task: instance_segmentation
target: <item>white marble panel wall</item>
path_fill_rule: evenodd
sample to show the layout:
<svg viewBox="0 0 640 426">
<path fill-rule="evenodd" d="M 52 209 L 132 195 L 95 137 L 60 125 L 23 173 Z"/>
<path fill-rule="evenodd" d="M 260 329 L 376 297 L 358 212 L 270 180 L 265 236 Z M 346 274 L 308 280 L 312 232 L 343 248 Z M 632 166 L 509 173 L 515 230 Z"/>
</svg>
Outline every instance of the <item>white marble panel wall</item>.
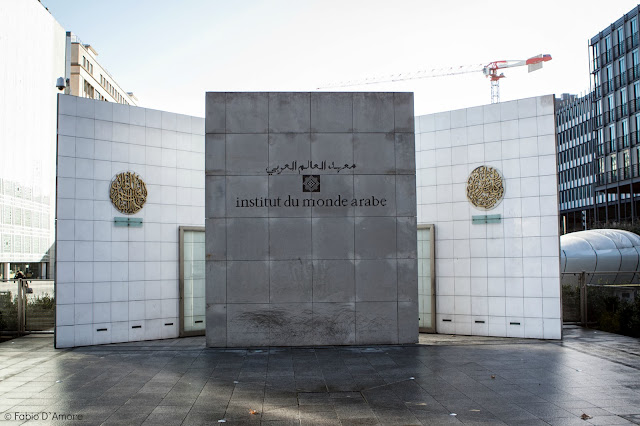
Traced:
<svg viewBox="0 0 640 426">
<path fill-rule="evenodd" d="M 559 264 L 559 243 L 554 101 L 554 97 L 550 95 L 416 117 L 416 144 L 418 224 L 436 224 L 436 332 L 451 334 L 502 336 L 561 339 L 561 314 Z M 505 184 L 504 200 L 492 210 L 477 210 L 466 198 L 466 182 L 471 171 L 481 165 L 497 168 L 502 174 Z M 500 224 L 472 224 L 472 216 L 501 214 Z"/>
<path fill-rule="evenodd" d="M 177 337 L 179 332 L 178 229 L 181 225 L 204 226 L 204 119 L 160 111 L 63 95 L 59 95 L 58 107 L 56 250 L 56 348 Z M 109 185 L 114 176 L 123 171 L 136 172 L 145 182 L 149 194 L 142 210 L 131 216 L 143 219 L 142 227 L 114 227 L 114 218 L 127 216 L 114 208 L 109 199 Z"/>
</svg>

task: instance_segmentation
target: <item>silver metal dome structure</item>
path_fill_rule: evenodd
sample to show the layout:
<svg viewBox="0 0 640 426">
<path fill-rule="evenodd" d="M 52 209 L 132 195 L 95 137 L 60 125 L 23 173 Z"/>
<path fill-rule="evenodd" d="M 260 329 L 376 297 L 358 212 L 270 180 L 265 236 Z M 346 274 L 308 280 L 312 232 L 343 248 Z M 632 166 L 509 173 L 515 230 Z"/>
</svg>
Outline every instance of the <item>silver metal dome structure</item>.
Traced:
<svg viewBox="0 0 640 426">
<path fill-rule="evenodd" d="M 560 237 L 561 249 L 561 271 L 563 284 L 578 283 L 578 274 L 583 271 L 587 273 L 587 284 L 620 284 L 635 283 L 640 280 L 640 236 L 628 231 L 613 229 L 597 229 L 570 233 Z M 593 272 L 600 272 L 600 274 L 593 274 Z M 602 272 L 611 272 L 603 275 Z"/>
</svg>

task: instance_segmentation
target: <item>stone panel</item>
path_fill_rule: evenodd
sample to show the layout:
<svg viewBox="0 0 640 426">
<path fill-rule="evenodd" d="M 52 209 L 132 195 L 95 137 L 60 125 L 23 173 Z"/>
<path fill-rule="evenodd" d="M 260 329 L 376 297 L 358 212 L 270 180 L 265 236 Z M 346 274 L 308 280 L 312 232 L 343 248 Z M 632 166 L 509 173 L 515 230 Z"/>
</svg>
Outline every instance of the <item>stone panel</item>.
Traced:
<svg viewBox="0 0 640 426">
<path fill-rule="evenodd" d="M 226 291 L 228 303 L 268 303 L 269 299 L 269 263 L 266 261 L 256 262 L 258 261 L 231 261 L 227 263 L 227 287 Z"/>
<path fill-rule="evenodd" d="M 268 93 L 228 93 L 226 96 L 226 106 L 225 111 L 226 133 L 255 133 L 266 134 L 268 129 Z M 206 133 L 215 133 L 216 128 L 213 129 L 205 128 Z"/>
<path fill-rule="evenodd" d="M 268 164 L 268 138 L 266 134 L 227 134 L 225 147 L 226 169 L 228 175 L 264 175 Z"/>
<path fill-rule="evenodd" d="M 226 176 L 226 193 L 225 208 L 227 217 L 267 217 L 269 213 L 268 208 L 264 200 L 268 198 L 268 182 L 260 176 Z M 242 193 L 242 197 L 237 196 Z"/>
<path fill-rule="evenodd" d="M 227 260 L 268 260 L 268 243 L 269 239 L 268 230 L 268 219 L 264 218 L 230 218 L 226 220 L 227 242 Z"/>
<path fill-rule="evenodd" d="M 225 175 L 226 153 L 226 138 L 224 134 L 208 134 L 205 141 L 206 145 L 205 164 L 205 171 L 207 175 Z"/>
<path fill-rule="evenodd" d="M 312 221 L 312 246 L 314 259 L 354 259 L 354 218 L 314 218 Z"/>
<path fill-rule="evenodd" d="M 415 175 L 415 135 L 412 133 L 395 133 L 395 162 L 396 172 L 399 174 L 404 174 Z"/>
<path fill-rule="evenodd" d="M 355 302 L 355 265 L 353 260 L 313 260 L 313 302 Z"/>
<path fill-rule="evenodd" d="M 272 302 L 270 306 L 270 345 L 277 346 L 300 346 L 313 344 L 313 312 L 311 303 L 274 303 Z"/>
<path fill-rule="evenodd" d="M 271 260 L 312 259 L 312 246 L 311 242 L 312 224 L 311 218 L 269 218 L 269 254 Z"/>
<path fill-rule="evenodd" d="M 397 280 L 398 276 L 396 259 L 383 259 L 381 260 L 355 260 L 355 267 L 356 295 L 356 302 L 395 301 L 398 299 L 398 291 Z"/>
<path fill-rule="evenodd" d="M 353 132 L 353 93 L 311 93 L 311 132 L 328 133 Z"/>
<path fill-rule="evenodd" d="M 208 133 L 220 133 L 224 134 L 226 131 L 226 93 L 218 93 L 210 92 L 206 94 L 206 108 L 205 125 Z"/>
<path fill-rule="evenodd" d="M 354 197 L 358 202 L 355 212 L 356 216 L 396 216 L 396 176 L 392 175 L 368 175 L 354 175 Z"/>
<path fill-rule="evenodd" d="M 311 135 L 311 161 L 318 163 L 325 161 L 328 164 L 332 164 L 341 166 L 354 163 L 354 135 L 351 133 L 315 133 Z M 353 174 L 354 169 L 346 169 L 339 172 L 341 174 Z"/>
<path fill-rule="evenodd" d="M 357 174 L 382 175 L 394 175 L 396 171 L 395 144 L 395 138 L 393 133 L 355 133 L 353 139 L 354 155 L 354 162 L 357 166 L 354 172 Z"/>
<path fill-rule="evenodd" d="M 310 93 L 301 93 L 293 92 L 291 93 L 269 93 L 269 133 L 310 133 Z"/>
<path fill-rule="evenodd" d="M 355 259 L 371 259 L 396 258 L 396 221 L 395 217 L 357 217 L 355 225 Z"/>
<path fill-rule="evenodd" d="M 379 93 L 354 93 L 353 98 L 354 132 L 359 133 L 375 132 L 384 133 L 389 133 L 395 130 L 394 93 Z"/>
<path fill-rule="evenodd" d="M 270 284 L 269 291 L 269 299 L 271 303 L 299 303 L 312 301 L 312 261 L 293 260 L 295 261 L 271 261 L 269 273 Z"/>
<path fill-rule="evenodd" d="M 355 338 L 356 332 L 356 303 L 313 303 L 313 341 L 328 345 L 353 345 L 357 342 Z"/>
<path fill-rule="evenodd" d="M 361 302 L 356 304 L 356 344 L 393 344 L 398 343 L 398 321 L 397 302 Z"/>
<path fill-rule="evenodd" d="M 227 299 L 227 293 L 226 289 L 227 281 L 227 261 L 206 261 L 206 276 L 211 277 L 211 286 L 206 293 L 205 299 L 207 305 L 225 303 Z"/>
</svg>

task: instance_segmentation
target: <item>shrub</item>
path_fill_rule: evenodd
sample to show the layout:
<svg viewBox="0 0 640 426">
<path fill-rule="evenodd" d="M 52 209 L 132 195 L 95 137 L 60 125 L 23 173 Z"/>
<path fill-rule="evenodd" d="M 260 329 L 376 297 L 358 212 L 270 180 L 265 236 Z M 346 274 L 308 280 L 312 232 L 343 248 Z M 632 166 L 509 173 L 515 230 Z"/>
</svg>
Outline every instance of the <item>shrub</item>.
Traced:
<svg viewBox="0 0 640 426">
<path fill-rule="evenodd" d="M 588 318 L 589 326 L 600 330 L 635 337 L 640 337 L 640 296 L 636 290 L 634 301 L 619 298 L 615 293 L 616 288 L 603 286 L 599 287 L 589 286 L 587 290 Z M 567 322 L 580 322 L 580 290 L 579 286 L 568 284 L 562 284 L 563 320 Z"/>
</svg>

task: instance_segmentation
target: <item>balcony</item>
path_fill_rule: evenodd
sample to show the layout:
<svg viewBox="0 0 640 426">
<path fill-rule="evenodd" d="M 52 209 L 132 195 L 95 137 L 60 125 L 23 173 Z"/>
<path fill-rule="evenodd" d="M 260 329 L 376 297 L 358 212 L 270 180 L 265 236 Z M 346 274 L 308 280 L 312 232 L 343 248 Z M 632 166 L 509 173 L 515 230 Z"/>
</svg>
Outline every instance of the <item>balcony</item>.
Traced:
<svg viewBox="0 0 640 426">
<path fill-rule="evenodd" d="M 614 86 L 616 90 L 623 86 L 627 86 L 627 76 L 626 72 L 623 71 L 620 75 L 614 77 Z"/>
<path fill-rule="evenodd" d="M 599 85 L 595 87 L 593 93 L 595 99 L 598 99 L 602 97 L 602 87 L 603 86 Z"/>
<path fill-rule="evenodd" d="M 628 135 L 624 135 L 617 138 L 616 143 L 618 151 L 628 148 L 630 145 L 630 136 Z"/>
<path fill-rule="evenodd" d="M 639 175 L 639 168 L 638 164 L 634 164 L 627 167 L 622 167 L 612 171 L 608 171 L 604 173 L 597 173 L 595 177 L 596 177 L 596 185 L 599 186 L 615 183 L 634 178 L 637 178 Z"/>
<path fill-rule="evenodd" d="M 614 123 L 616 119 L 615 109 L 609 111 L 605 111 L 603 114 L 603 117 L 604 125 L 611 124 L 609 123 Z"/>
<path fill-rule="evenodd" d="M 629 51 L 634 48 L 638 46 L 639 37 L 639 33 L 636 33 L 626 38 L 625 42 L 626 46 L 626 50 Z"/>
<path fill-rule="evenodd" d="M 603 118 L 601 114 L 598 114 L 592 118 L 592 128 L 595 129 L 601 127 L 603 124 Z"/>
<path fill-rule="evenodd" d="M 640 76 L 640 65 L 635 65 L 627 69 L 627 73 L 628 81 L 631 82 L 637 80 Z"/>
<path fill-rule="evenodd" d="M 629 166 L 627 167 L 623 167 L 618 169 L 618 177 L 620 181 L 634 177 L 637 177 L 637 172 L 638 170 L 636 166 L 635 170 L 635 176 L 632 175 L 633 167 Z"/>
<path fill-rule="evenodd" d="M 628 115 L 629 109 L 627 104 L 624 104 L 617 107 L 616 108 L 616 112 L 615 116 L 619 118 L 620 118 L 624 117 Z"/>
</svg>

